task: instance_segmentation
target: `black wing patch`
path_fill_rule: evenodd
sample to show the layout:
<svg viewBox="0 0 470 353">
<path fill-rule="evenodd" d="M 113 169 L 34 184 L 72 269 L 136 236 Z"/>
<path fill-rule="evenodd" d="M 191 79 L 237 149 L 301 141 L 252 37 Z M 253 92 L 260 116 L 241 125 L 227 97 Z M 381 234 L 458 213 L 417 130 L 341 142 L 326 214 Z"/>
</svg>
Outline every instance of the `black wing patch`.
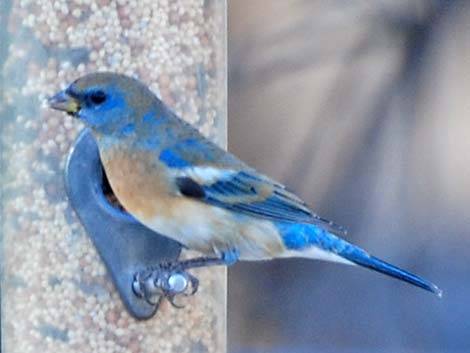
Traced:
<svg viewBox="0 0 470 353">
<path fill-rule="evenodd" d="M 176 184 L 178 188 L 181 193 L 182 194 L 188 197 L 196 198 L 200 199 L 205 197 L 205 193 L 204 188 L 200 186 L 197 182 L 192 179 L 188 177 L 177 177 L 176 180 Z"/>
</svg>

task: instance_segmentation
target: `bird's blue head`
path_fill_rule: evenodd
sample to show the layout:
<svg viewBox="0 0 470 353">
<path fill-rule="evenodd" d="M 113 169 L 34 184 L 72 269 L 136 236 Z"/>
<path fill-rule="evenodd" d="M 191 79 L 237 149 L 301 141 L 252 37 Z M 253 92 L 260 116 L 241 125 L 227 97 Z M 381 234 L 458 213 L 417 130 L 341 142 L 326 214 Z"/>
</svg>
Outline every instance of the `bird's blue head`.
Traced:
<svg viewBox="0 0 470 353">
<path fill-rule="evenodd" d="M 52 108 L 63 111 L 83 121 L 91 130 L 100 135 L 121 135 L 126 136 L 132 133 L 143 116 L 154 107 L 162 104 L 155 95 L 145 86 L 135 79 L 124 75 L 112 73 L 94 73 L 79 78 L 66 89 L 58 93 L 49 99 L 49 104 Z"/>
</svg>

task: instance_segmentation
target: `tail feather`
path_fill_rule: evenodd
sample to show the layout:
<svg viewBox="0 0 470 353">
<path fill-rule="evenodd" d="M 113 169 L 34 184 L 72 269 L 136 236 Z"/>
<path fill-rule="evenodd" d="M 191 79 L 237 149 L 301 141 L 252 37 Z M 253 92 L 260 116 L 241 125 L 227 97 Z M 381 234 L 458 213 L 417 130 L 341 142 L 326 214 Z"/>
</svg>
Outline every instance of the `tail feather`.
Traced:
<svg viewBox="0 0 470 353">
<path fill-rule="evenodd" d="M 353 248 L 348 251 L 341 252 L 341 256 L 354 263 L 361 266 L 387 275 L 406 282 L 426 290 L 435 294 L 439 297 L 442 297 L 443 291 L 434 284 L 415 275 L 379 259 L 355 247 L 351 246 Z"/>
<path fill-rule="evenodd" d="M 282 222 L 276 224 L 277 227 L 286 247 L 283 257 L 304 257 L 359 265 L 393 277 L 429 291 L 441 297 L 443 292 L 436 285 L 413 274 L 372 256 L 362 249 L 315 225 L 307 224 L 297 224 Z"/>
</svg>

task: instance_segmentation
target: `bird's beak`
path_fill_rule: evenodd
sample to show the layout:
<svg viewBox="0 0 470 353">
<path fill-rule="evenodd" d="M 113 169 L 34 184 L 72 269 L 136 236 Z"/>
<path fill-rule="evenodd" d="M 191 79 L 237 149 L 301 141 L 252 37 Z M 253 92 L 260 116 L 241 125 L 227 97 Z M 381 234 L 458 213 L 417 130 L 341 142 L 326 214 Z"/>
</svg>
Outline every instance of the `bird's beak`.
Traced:
<svg viewBox="0 0 470 353">
<path fill-rule="evenodd" d="M 72 115 L 76 114 L 80 109 L 80 105 L 78 100 L 70 95 L 65 91 L 61 91 L 48 99 L 48 103 L 51 108 L 62 111 L 66 112 Z"/>
</svg>

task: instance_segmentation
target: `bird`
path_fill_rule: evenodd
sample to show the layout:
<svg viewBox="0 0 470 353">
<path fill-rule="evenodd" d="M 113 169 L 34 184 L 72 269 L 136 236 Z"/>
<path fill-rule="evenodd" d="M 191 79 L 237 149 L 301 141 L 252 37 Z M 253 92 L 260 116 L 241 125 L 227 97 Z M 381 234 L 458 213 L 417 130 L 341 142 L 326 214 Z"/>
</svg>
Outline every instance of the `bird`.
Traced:
<svg viewBox="0 0 470 353">
<path fill-rule="evenodd" d="M 344 239 L 347 233 L 343 228 L 315 214 L 303 200 L 282 184 L 259 172 L 202 135 L 196 128 L 176 115 L 144 84 L 135 78 L 112 72 L 95 72 L 80 77 L 48 100 L 49 106 L 79 119 L 88 127 L 97 143 L 102 164 L 113 192 L 125 210 L 146 227 L 178 242 L 188 249 L 195 250 L 204 256 L 194 260 L 195 266 L 231 265 L 239 261 L 253 261 L 295 257 L 323 260 L 364 267 L 406 282 L 441 296 L 442 292 L 435 284 L 378 258 Z"/>
</svg>

